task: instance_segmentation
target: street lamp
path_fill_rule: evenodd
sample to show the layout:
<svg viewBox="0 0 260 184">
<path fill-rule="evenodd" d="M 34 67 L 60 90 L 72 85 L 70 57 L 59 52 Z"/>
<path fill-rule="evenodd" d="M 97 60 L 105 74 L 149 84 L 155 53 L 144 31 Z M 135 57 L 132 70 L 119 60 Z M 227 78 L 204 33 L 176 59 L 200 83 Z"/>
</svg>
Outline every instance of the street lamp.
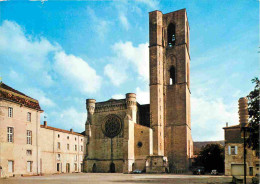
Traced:
<svg viewBox="0 0 260 184">
<path fill-rule="evenodd" d="M 243 97 L 241 97 L 238 102 L 239 102 L 239 119 L 241 130 L 241 136 L 243 139 L 244 158 L 244 184 L 246 184 L 246 153 L 246 131 L 248 128 L 248 103 L 247 98 Z"/>
</svg>

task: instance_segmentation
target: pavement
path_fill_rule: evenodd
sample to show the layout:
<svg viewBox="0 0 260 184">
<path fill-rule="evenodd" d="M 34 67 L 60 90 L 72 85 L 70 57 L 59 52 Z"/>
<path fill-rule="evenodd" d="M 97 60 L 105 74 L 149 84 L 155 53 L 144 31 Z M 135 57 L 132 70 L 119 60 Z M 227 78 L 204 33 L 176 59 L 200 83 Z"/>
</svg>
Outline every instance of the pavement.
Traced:
<svg viewBox="0 0 260 184">
<path fill-rule="evenodd" d="M 209 184 L 226 183 L 230 183 L 233 177 L 227 176 L 222 176 L 200 175 L 187 175 L 165 174 L 133 174 L 111 173 L 74 173 L 72 174 L 60 174 L 39 176 L 21 177 L 17 177 L 5 179 L 0 179 L 0 184 L 113 184 L 145 184 L 149 183 L 156 184 L 199 184 Z"/>
</svg>

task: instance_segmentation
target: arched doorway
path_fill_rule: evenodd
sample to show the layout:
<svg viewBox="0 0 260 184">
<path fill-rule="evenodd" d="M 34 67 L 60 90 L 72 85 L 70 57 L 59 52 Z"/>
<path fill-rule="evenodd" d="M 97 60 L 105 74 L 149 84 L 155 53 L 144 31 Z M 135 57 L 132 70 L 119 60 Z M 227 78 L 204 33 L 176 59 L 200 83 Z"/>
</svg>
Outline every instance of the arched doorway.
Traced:
<svg viewBox="0 0 260 184">
<path fill-rule="evenodd" d="M 174 172 L 174 167 L 172 163 L 170 163 L 169 166 L 169 172 L 172 173 Z"/>
<path fill-rule="evenodd" d="M 132 167 L 132 171 L 136 170 L 135 169 L 135 164 L 133 162 Z"/>
<path fill-rule="evenodd" d="M 112 162 L 110 165 L 110 173 L 115 173 L 115 164 Z"/>
<path fill-rule="evenodd" d="M 96 164 L 94 163 L 92 168 L 92 172 L 95 173 L 96 173 Z"/>
</svg>

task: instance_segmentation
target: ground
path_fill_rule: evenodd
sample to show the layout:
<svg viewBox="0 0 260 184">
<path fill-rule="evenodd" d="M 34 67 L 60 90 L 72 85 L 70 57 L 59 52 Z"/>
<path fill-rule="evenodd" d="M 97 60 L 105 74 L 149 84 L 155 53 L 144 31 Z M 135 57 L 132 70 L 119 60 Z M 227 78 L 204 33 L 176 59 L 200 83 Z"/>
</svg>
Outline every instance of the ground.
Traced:
<svg viewBox="0 0 260 184">
<path fill-rule="evenodd" d="M 166 184 L 171 183 L 182 184 L 190 184 L 194 183 L 198 184 L 215 183 L 227 183 L 231 182 L 232 178 L 225 176 L 218 176 L 202 175 L 198 176 L 192 175 L 184 175 L 162 174 L 132 174 L 110 173 L 75 173 L 71 174 L 61 174 L 41 176 L 23 177 L 12 178 L 6 179 L 0 179 L 0 184 L 113 184 L 117 184 L 115 183 L 122 184 L 120 183 L 129 184 L 143 184 L 147 183 L 158 184 Z"/>
</svg>

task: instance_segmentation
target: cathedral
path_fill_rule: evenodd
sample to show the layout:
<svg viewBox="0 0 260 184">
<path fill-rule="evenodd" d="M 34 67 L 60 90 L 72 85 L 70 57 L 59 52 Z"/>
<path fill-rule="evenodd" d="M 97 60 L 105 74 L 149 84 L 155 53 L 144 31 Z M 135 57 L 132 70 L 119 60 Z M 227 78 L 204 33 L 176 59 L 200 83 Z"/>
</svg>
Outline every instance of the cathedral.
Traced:
<svg viewBox="0 0 260 184">
<path fill-rule="evenodd" d="M 163 172 L 175 173 L 185 172 L 189 169 L 190 163 L 190 159 L 193 154 L 193 143 L 191 133 L 190 104 L 190 63 L 189 40 L 189 26 L 186 9 L 182 9 L 170 13 L 164 14 L 160 11 L 154 11 L 149 13 L 149 39 L 150 99 L 150 104 L 142 105 L 136 101 L 136 94 L 132 93 L 127 93 L 124 99 L 117 100 L 113 99 L 102 102 L 98 102 L 94 99 L 86 99 L 86 105 L 88 116 L 85 126 L 86 144 L 86 155 L 84 161 L 84 172 L 117 172 L 130 173 L 137 169 L 147 173 L 165 173 Z"/>
</svg>

